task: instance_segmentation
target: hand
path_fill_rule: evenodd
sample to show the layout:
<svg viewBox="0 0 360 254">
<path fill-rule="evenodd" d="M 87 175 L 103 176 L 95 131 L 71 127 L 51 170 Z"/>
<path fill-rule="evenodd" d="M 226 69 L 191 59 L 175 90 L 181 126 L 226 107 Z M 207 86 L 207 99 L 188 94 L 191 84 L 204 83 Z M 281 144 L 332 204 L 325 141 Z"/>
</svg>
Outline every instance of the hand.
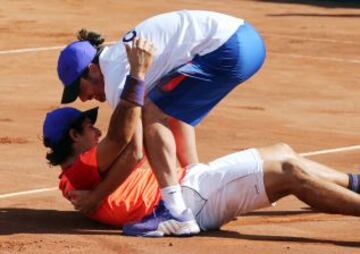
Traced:
<svg viewBox="0 0 360 254">
<path fill-rule="evenodd" d="M 154 54 L 154 49 L 153 44 L 149 41 L 142 38 L 135 38 L 132 42 L 128 43 L 125 43 L 125 47 L 127 52 L 127 55 L 130 66 L 130 75 L 135 78 L 137 78 L 143 80 L 148 69 L 152 62 L 153 52 Z"/>
<path fill-rule="evenodd" d="M 99 206 L 101 204 L 102 200 L 98 200 L 93 196 L 91 191 L 86 191 L 80 190 L 82 191 L 73 190 L 75 191 L 70 191 L 68 194 L 70 200 L 75 209 L 85 214 L 90 214 L 94 213 Z"/>
</svg>

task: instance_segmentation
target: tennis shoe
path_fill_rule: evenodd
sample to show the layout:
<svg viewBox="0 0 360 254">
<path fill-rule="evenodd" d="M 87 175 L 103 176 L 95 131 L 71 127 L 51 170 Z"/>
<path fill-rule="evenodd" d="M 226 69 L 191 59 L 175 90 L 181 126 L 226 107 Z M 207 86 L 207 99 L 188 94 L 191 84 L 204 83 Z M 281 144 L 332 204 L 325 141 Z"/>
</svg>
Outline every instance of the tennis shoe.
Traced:
<svg viewBox="0 0 360 254">
<path fill-rule="evenodd" d="M 176 216 L 172 215 L 168 209 L 165 206 L 163 201 L 162 200 L 154 211 L 154 212 L 146 217 L 141 221 L 137 223 L 128 223 L 123 226 L 123 234 L 133 236 L 156 237 L 162 237 L 166 235 L 188 236 L 200 233 L 200 229 L 190 209 L 186 209 L 180 214 Z"/>
</svg>

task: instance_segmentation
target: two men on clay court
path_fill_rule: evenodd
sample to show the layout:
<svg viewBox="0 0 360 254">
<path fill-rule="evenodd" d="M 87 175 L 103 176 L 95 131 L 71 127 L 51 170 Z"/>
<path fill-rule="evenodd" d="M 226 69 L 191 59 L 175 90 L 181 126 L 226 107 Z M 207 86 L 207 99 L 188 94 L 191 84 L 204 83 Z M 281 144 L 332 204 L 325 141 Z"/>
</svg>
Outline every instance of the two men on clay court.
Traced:
<svg viewBox="0 0 360 254">
<path fill-rule="evenodd" d="M 219 102 L 238 85 L 247 80 L 259 70 L 265 59 L 265 45 L 260 35 L 250 23 L 242 19 L 219 13 L 207 11 L 191 11 L 183 10 L 158 15 L 145 20 L 125 35 L 121 41 L 109 47 L 102 46 L 104 39 L 98 34 L 84 30 L 79 32 L 78 41 L 73 42 L 61 52 L 58 62 L 58 75 L 64 86 L 62 102 L 67 103 L 74 101 L 78 97 L 83 101 L 95 99 L 101 102 L 108 101 L 113 108 L 117 107 L 129 70 L 125 46 L 138 38 L 144 38 L 142 47 L 152 43 L 155 49 L 152 63 L 144 79 L 147 94 L 142 112 L 142 121 L 136 130 L 136 153 L 141 155 L 143 150 L 143 136 L 147 157 L 160 186 L 162 198 L 172 220 L 183 217 L 183 214 L 191 214 L 183 199 L 176 172 L 177 159 L 182 167 L 199 162 L 196 146 L 194 128 L 212 109 Z M 198 225 L 193 224 L 193 235 L 199 231 Z M 189 224 L 194 220 L 194 215 L 187 216 Z"/>
<path fill-rule="evenodd" d="M 82 112 L 70 107 L 60 108 L 47 113 L 44 123 L 44 143 L 50 150 L 47 157 L 51 164 L 61 166 L 60 187 L 65 197 L 73 202 L 75 207 L 88 214 L 91 218 L 107 224 L 122 225 L 125 234 L 138 236 L 189 235 L 199 232 L 198 226 L 203 230 L 217 229 L 235 217 L 258 208 L 265 207 L 287 195 L 292 194 L 311 206 L 325 212 L 360 216 L 359 175 L 345 174 L 325 166 L 298 156 L 289 146 L 281 144 L 238 152 L 204 164 L 198 162 L 179 168 L 176 172 L 176 180 L 180 182 L 186 210 L 174 214 L 162 200 L 164 196 L 153 170 L 142 166 L 146 157 L 140 159 L 134 151 L 137 145 L 133 137 L 137 126 L 141 121 L 140 113 L 144 103 L 145 88 L 144 79 L 151 67 L 153 52 L 153 45 L 146 40 L 136 39 L 125 46 L 130 65 L 130 74 L 126 79 L 120 102 L 116 106 L 111 118 L 107 134 L 100 142 L 100 131 L 94 126 L 97 115 L 97 108 Z M 94 207 L 95 213 L 88 213 L 86 207 Z M 93 77 L 90 69 L 89 80 Z"/>
</svg>

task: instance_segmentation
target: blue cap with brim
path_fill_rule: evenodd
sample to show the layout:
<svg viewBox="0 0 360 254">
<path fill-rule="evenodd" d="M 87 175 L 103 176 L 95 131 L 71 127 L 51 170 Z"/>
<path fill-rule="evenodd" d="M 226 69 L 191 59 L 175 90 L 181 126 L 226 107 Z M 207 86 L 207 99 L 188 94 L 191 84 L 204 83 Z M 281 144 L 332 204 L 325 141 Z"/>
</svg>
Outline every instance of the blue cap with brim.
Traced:
<svg viewBox="0 0 360 254">
<path fill-rule="evenodd" d="M 96 55 L 97 51 L 95 47 L 88 41 L 75 41 L 63 49 L 59 56 L 57 70 L 59 78 L 63 82 L 64 88 L 61 103 L 69 103 L 75 101 L 79 94 L 79 79 L 86 69 L 88 65 L 92 62 Z"/>
<path fill-rule="evenodd" d="M 64 108 L 59 108 L 52 111 L 48 112 L 44 121 L 43 128 L 43 137 L 50 146 L 56 146 L 65 136 L 70 129 L 73 124 L 78 120 L 82 118 L 89 118 L 93 124 L 96 122 L 98 111 L 98 107 L 96 107 L 86 111 L 80 111 L 74 108 L 70 107 L 62 107 Z"/>
</svg>

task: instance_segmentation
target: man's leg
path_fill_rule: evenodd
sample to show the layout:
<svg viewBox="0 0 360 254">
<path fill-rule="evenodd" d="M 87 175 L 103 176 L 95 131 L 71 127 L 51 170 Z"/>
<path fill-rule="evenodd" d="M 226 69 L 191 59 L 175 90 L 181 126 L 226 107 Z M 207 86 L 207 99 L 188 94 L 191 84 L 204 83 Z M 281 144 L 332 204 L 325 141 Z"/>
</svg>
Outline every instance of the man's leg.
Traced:
<svg viewBox="0 0 360 254">
<path fill-rule="evenodd" d="M 346 188 L 352 191 L 360 194 L 360 175 L 358 174 L 348 174 L 338 171 L 335 170 L 329 167 L 319 163 L 302 157 L 297 155 L 297 160 L 306 165 L 308 171 L 317 176 L 321 178 L 332 182 L 337 184 L 338 185 Z"/>
<path fill-rule="evenodd" d="M 181 121 L 174 118 L 169 119 L 169 126 L 175 138 L 177 158 L 179 162 L 181 167 L 185 167 L 192 164 L 199 163 L 198 155 L 196 147 L 196 140 L 195 131 L 194 127 Z"/>
<path fill-rule="evenodd" d="M 168 124 L 168 116 L 160 111 L 160 109 L 149 100 L 147 100 L 143 112 L 143 127 L 145 146 L 149 162 L 159 183 L 160 188 L 178 184 L 176 172 L 176 146 L 174 136 Z"/>
<path fill-rule="evenodd" d="M 272 147 L 257 149 L 264 161 L 264 178 L 265 188 L 270 202 L 274 202 L 279 199 L 287 195 L 293 194 L 307 204 L 323 212 L 332 213 L 337 213 L 351 215 L 360 216 L 360 195 L 357 194 L 345 188 L 347 175 L 316 163 L 302 159 L 292 153 L 288 146 L 281 144 Z M 310 169 L 311 165 L 317 169 Z"/>
<path fill-rule="evenodd" d="M 149 100 L 148 100 L 143 112 L 144 134 L 145 146 L 149 162 L 159 183 L 161 195 L 165 205 L 165 207 L 158 210 L 155 216 L 151 216 L 138 223 L 125 225 L 123 229 L 125 234 L 131 235 L 154 236 L 162 236 L 166 234 L 185 235 L 198 234 L 200 230 L 190 210 L 186 208 L 178 180 L 176 166 L 176 146 L 174 137 L 168 125 L 168 117 L 164 114 Z"/>
<path fill-rule="evenodd" d="M 261 150 L 265 160 L 286 160 L 293 159 L 298 161 L 305 165 L 306 165 L 308 171 L 312 174 L 317 176 L 325 180 L 327 180 L 347 188 L 349 185 L 349 175 L 345 173 L 336 170 L 325 165 L 319 163 L 300 156 L 288 145 L 283 143 L 279 143 L 274 145 L 258 149 Z"/>
</svg>

